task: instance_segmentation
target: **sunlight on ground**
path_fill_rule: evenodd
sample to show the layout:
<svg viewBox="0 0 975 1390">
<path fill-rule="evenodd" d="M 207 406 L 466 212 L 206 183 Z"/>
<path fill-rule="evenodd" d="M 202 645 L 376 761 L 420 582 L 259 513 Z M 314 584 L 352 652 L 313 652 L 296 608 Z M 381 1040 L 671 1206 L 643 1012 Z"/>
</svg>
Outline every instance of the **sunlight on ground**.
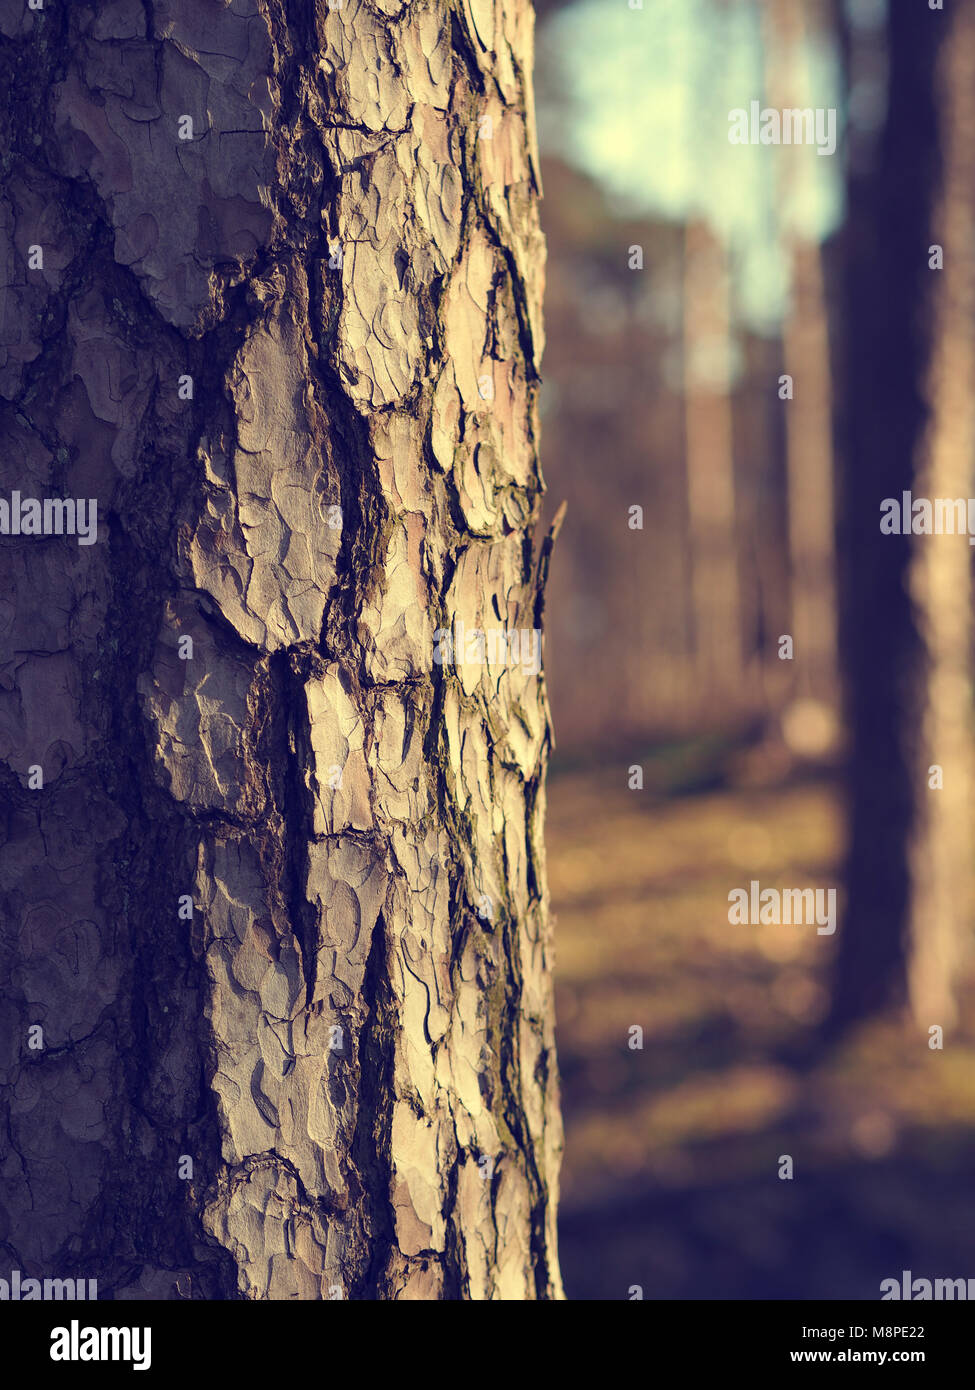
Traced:
<svg viewBox="0 0 975 1390">
<path fill-rule="evenodd" d="M 585 1215 L 634 1193 L 671 1188 L 699 1194 L 716 1185 L 774 1180 L 779 1154 L 801 1155 L 800 1176 L 844 1167 L 843 1189 L 856 1189 L 880 1161 L 902 1159 L 969 1172 L 965 1147 L 975 1119 L 975 1039 L 970 1032 L 947 1037 L 944 1051 L 929 1051 L 926 1033 L 894 1020 L 874 1025 L 806 1076 L 791 1067 L 780 1051 L 823 1014 L 834 937 L 819 936 L 811 926 L 730 926 L 727 893 L 757 877 L 764 886 L 827 887 L 838 885 L 843 828 L 839 795 L 825 782 L 765 790 L 723 790 L 667 799 L 627 789 L 625 768 L 596 773 L 565 773 L 550 780 L 548 822 L 549 870 L 555 917 L 557 1026 L 566 1120 L 562 1210 Z M 868 1199 L 889 1220 L 911 1226 L 898 1171 Z M 628 1048 L 629 1029 L 638 1024 L 644 1031 L 643 1051 Z"/>
</svg>

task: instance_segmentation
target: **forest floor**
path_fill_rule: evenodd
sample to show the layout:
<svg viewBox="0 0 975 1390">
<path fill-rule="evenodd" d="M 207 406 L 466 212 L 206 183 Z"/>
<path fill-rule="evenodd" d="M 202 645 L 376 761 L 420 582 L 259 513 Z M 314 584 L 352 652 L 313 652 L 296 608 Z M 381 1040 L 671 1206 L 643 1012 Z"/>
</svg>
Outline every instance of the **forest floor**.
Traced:
<svg viewBox="0 0 975 1390">
<path fill-rule="evenodd" d="M 799 1071 L 781 1058 L 816 1023 L 825 1006 L 834 936 L 818 935 L 814 926 L 730 926 L 727 893 L 758 878 L 764 888 L 837 886 L 844 831 L 840 792 L 828 780 L 798 781 L 771 788 L 714 786 L 691 792 L 629 791 L 625 768 L 558 771 L 549 778 L 547 844 L 555 926 L 557 1031 L 566 1135 L 560 1222 L 563 1275 L 569 1298 L 627 1299 L 636 1284 L 646 1299 L 878 1299 L 885 1277 L 975 1278 L 975 986 L 962 989 L 961 1024 L 946 1033 L 943 1051 L 929 1049 L 927 1030 L 895 1018 L 869 1026 L 817 1064 Z M 794 1177 L 778 1177 L 783 1155 L 791 1155 Z M 643 1029 L 642 1051 L 628 1046 L 634 1025 Z"/>
</svg>

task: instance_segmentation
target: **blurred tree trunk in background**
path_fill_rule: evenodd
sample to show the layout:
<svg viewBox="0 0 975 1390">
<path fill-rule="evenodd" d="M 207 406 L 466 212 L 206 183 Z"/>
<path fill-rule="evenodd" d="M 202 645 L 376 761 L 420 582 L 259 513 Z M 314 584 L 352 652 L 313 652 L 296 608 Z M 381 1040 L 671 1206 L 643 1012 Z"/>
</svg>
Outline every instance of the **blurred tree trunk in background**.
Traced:
<svg viewBox="0 0 975 1390">
<path fill-rule="evenodd" d="M 683 360 L 684 364 L 685 451 L 696 689 L 687 692 L 692 703 L 717 704 L 740 694 L 742 661 L 742 624 L 735 503 L 733 419 L 730 380 L 730 289 L 726 251 L 721 241 L 702 221 L 690 220 L 685 231 Z"/>
<path fill-rule="evenodd" d="M 914 769 L 918 814 L 910 860 L 912 886 L 910 994 L 915 1016 L 924 1025 L 952 1023 L 956 1013 L 952 984 L 971 933 L 973 835 L 972 830 L 973 725 L 971 547 L 962 537 L 919 537 L 912 545 L 911 592 L 916 605 L 925 666 L 919 761 Z M 933 295 L 933 347 L 925 392 L 930 413 L 914 490 L 922 497 L 951 499 L 975 497 L 975 7 L 958 5 L 936 75 L 939 98 L 943 181 L 930 241 L 943 247 L 944 269 L 930 272 Z M 928 784 L 944 780 L 941 790 Z"/>
<path fill-rule="evenodd" d="M 549 549 L 532 545 L 541 497 L 536 420 L 543 261 L 531 89 L 532 9 L 525 3 L 457 8 L 438 0 L 401 19 L 364 5 L 170 3 L 157 33 L 152 6 L 50 6 L 39 14 L 5 1 L 0 7 L 0 73 L 6 93 L 0 223 L 8 282 L 2 320 L 0 489 L 98 499 L 100 537 L 82 549 L 69 537 L 3 537 L 0 851 L 2 1006 L 3 1247 L 12 1265 L 35 1275 L 97 1278 L 101 1297 L 547 1299 L 561 1296 L 554 1221 L 561 1145 L 542 820 L 550 730 L 537 650 L 458 649 L 456 665 L 434 664 L 434 628 L 536 630 Z"/>
<path fill-rule="evenodd" d="M 867 159 L 854 159 L 849 182 L 849 214 L 844 236 L 843 354 L 839 427 L 841 441 L 840 572 L 843 663 L 848 679 L 850 830 L 845 918 L 839 930 L 828 1032 L 834 1032 L 906 999 L 912 951 L 929 992 L 934 957 L 918 954 L 922 915 L 913 911 L 914 889 L 925 891 L 910 875 L 919 868 L 917 854 L 939 822 L 922 815 L 921 800 L 946 794 L 926 789 L 926 766 L 943 760 L 926 746 L 934 710 L 929 695 L 941 651 L 925 648 L 932 639 L 942 645 L 948 634 L 932 613 L 917 612 L 910 598 L 912 555 L 918 588 L 930 565 L 958 568 L 958 556 L 945 560 L 929 552 L 956 545 L 950 537 L 899 537 L 880 533 L 880 503 L 915 488 L 926 421 L 924 390 L 931 338 L 924 306 L 941 303 L 940 329 L 947 327 L 948 272 L 928 269 L 928 247 L 961 223 L 957 214 L 939 235 L 934 217 L 940 161 L 935 61 L 948 16 L 894 3 L 887 14 L 888 106 L 883 128 Z M 946 265 L 972 255 L 971 241 L 946 250 Z M 947 383 L 935 393 L 935 408 L 942 413 L 954 387 Z M 949 711 L 938 697 L 938 719 L 951 725 L 956 715 L 955 696 Z M 944 473 L 950 470 L 943 442 L 930 455 Z M 968 581 L 949 601 L 967 611 Z M 948 124 L 957 97 L 946 91 L 942 97 Z M 960 362 L 958 389 L 972 391 Z M 945 768 L 945 779 L 965 774 L 959 766 Z M 928 606 L 935 593 L 929 578 L 923 602 Z"/>
<path fill-rule="evenodd" d="M 793 399 L 781 402 L 785 423 L 790 579 L 791 631 L 795 644 L 794 697 L 817 702 L 835 711 L 832 721 L 819 716 L 824 731 L 836 723 L 835 710 L 838 703 L 834 464 L 830 358 L 822 264 L 818 242 L 787 229 L 784 234 L 791 276 L 791 302 L 782 330 L 784 367 L 793 384 Z M 809 83 L 797 80 L 809 37 L 803 0 L 765 0 L 762 9 L 767 92 L 770 105 L 779 108 L 807 106 Z M 811 149 L 780 146 L 773 149 L 779 185 L 779 204 L 787 211 L 798 173 L 796 161 L 810 156 Z M 814 746 L 818 731 L 813 725 L 804 733 Z"/>
</svg>

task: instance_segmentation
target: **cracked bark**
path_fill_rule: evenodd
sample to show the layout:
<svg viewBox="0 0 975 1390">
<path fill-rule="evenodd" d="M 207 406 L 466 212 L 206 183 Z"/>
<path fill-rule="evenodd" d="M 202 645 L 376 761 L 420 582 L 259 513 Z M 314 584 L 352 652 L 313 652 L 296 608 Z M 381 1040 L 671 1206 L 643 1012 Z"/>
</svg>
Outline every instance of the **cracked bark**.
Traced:
<svg viewBox="0 0 975 1390">
<path fill-rule="evenodd" d="M 550 727 L 543 679 L 522 663 L 432 662 L 437 627 L 528 629 L 538 624 L 551 541 L 533 544 L 540 503 L 536 421 L 543 251 L 530 77 L 533 15 L 521 0 L 325 5 L 272 0 L 126 0 L 32 11 L 2 0 L 0 72 L 8 90 L 0 204 L 4 275 L 0 343 L 0 495 L 98 498 L 99 542 L 82 548 L 72 536 L 0 537 L 0 683 L 2 1064 L 1 1245 L 12 1266 L 35 1276 L 97 1278 L 101 1298 L 561 1298 L 555 1239 L 560 1131 L 542 823 Z"/>
</svg>

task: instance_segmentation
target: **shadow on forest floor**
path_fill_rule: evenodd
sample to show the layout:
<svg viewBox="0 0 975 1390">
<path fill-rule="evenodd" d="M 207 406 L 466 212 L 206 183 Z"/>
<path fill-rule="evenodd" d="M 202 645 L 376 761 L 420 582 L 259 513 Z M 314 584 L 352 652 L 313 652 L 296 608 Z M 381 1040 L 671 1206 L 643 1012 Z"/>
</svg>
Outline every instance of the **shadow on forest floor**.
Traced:
<svg viewBox="0 0 975 1390">
<path fill-rule="evenodd" d="M 961 996 L 961 1025 L 946 1033 L 944 1051 L 929 1050 L 927 1029 L 894 1018 L 872 1025 L 802 1075 L 781 1062 L 782 1049 L 815 1026 L 824 1008 L 833 938 L 808 927 L 728 925 L 728 892 L 758 878 L 763 888 L 836 886 L 844 822 L 838 791 L 823 780 L 770 788 L 721 789 L 665 798 L 627 790 L 625 768 L 557 773 L 549 781 L 549 872 L 555 917 L 557 1026 L 566 1132 L 560 1228 L 563 1273 L 568 1297 L 626 1299 L 634 1283 L 653 1298 L 880 1298 L 880 1281 L 908 1269 L 925 1278 L 975 1278 L 975 991 L 970 980 Z M 778 1177 L 783 1154 L 793 1159 L 793 1180 Z M 643 1050 L 628 1047 L 633 1026 L 643 1027 Z"/>
</svg>

